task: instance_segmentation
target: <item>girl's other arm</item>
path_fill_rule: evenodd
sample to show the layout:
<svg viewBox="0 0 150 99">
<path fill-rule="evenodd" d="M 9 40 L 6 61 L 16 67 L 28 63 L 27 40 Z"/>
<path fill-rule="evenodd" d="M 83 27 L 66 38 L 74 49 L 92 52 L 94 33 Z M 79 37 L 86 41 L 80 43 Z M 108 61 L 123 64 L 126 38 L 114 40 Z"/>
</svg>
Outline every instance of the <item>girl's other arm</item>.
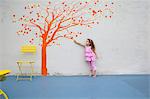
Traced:
<svg viewBox="0 0 150 99">
<path fill-rule="evenodd" d="M 83 47 L 84 47 L 86 46 L 80 43 L 75 40 L 74 39 L 74 43 L 75 43 Z"/>
<path fill-rule="evenodd" d="M 97 60 L 99 58 L 96 52 L 96 51 L 93 52 L 95 53 Z"/>
</svg>

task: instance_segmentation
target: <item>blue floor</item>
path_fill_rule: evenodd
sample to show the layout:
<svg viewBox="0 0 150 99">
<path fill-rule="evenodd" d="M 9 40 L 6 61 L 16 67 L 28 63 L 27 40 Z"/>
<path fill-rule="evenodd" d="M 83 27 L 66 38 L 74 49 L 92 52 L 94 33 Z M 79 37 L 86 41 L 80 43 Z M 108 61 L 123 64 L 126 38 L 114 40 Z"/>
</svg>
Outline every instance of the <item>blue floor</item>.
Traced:
<svg viewBox="0 0 150 99">
<path fill-rule="evenodd" d="M 11 76 L 7 77 L 7 80 L 3 82 L 0 82 L 0 88 L 4 90 L 9 96 L 9 99 L 150 99 L 150 75 L 124 75 L 125 76 L 122 75 L 118 76 L 98 76 L 95 78 L 90 77 L 86 76 L 82 76 L 62 77 L 56 77 L 52 76 L 44 77 L 38 76 L 33 78 L 33 81 L 16 81 L 16 77 L 15 76 Z"/>
</svg>

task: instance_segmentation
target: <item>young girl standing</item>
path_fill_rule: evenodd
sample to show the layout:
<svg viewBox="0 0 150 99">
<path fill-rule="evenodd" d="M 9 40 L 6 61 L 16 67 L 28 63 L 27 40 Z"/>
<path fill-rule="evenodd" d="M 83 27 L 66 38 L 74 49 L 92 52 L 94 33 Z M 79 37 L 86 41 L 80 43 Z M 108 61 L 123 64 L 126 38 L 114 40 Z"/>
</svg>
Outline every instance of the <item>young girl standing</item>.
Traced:
<svg viewBox="0 0 150 99">
<path fill-rule="evenodd" d="M 96 77 L 96 64 L 95 63 L 97 55 L 95 50 L 95 46 L 93 40 L 89 39 L 87 39 L 86 42 L 86 44 L 84 45 L 80 43 L 75 40 L 74 41 L 75 43 L 85 48 L 85 58 L 89 66 L 91 74 L 90 75 L 94 77 Z"/>
</svg>

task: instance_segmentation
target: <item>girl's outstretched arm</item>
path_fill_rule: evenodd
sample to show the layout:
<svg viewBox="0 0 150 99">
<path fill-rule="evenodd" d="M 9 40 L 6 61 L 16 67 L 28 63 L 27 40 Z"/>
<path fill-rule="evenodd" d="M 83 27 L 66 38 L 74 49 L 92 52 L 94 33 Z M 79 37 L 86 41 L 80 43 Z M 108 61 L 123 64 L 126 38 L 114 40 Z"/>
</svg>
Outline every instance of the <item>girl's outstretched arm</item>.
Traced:
<svg viewBox="0 0 150 99">
<path fill-rule="evenodd" d="M 80 43 L 75 40 L 74 39 L 74 43 L 75 43 L 83 47 L 84 47 L 86 46 Z"/>
</svg>

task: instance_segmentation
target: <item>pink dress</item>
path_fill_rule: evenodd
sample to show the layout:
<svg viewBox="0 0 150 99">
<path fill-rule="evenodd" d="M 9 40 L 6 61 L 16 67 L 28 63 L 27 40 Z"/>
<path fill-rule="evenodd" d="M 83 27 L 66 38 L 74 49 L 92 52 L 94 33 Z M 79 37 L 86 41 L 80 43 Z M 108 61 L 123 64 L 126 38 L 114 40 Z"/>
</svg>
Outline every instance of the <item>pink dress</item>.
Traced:
<svg viewBox="0 0 150 99">
<path fill-rule="evenodd" d="M 86 61 L 95 61 L 96 60 L 96 56 L 92 49 L 91 50 L 91 46 L 86 46 L 85 49 L 85 55 Z"/>
</svg>

